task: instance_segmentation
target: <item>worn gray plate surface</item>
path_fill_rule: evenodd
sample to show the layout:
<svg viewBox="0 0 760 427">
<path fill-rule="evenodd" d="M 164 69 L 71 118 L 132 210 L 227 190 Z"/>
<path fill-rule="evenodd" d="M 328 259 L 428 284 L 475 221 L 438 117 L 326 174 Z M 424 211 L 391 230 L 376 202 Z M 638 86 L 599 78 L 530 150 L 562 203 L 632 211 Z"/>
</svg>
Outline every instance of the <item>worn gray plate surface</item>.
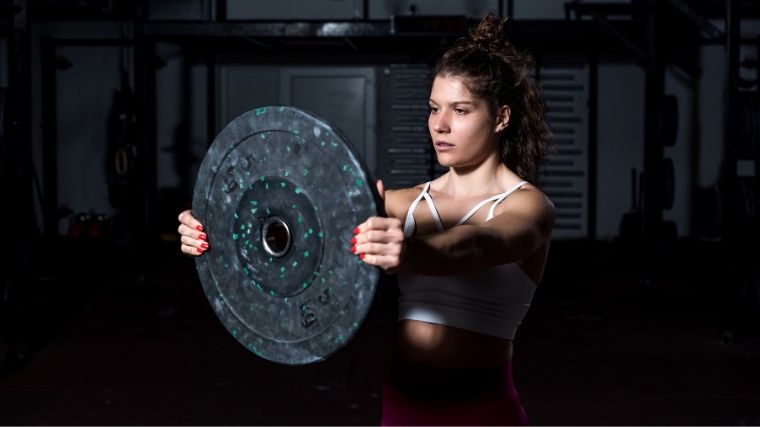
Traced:
<svg viewBox="0 0 760 427">
<path fill-rule="evenodd" d="M 217 316 L 236 339 L 258 356 L 283 364 L 298 365 L 320 361 L 337 351 L 352 338 L 366 317 L 377 292 L 380 279 L 380 270 L 362 262 L 350 251 L 354 228 L 371 216 L 380 216 L 379 197 L 367 168 L 351 144 L 339 131 L 311 113 L 292 107 L 277 106 L 255 109 L 235 119 L 216 138 L 202 162 L 195 188 L 192 212 L 203 225 L 211 250 L 196 259 L 197 269 L 206 294 Z"/>
</svg>

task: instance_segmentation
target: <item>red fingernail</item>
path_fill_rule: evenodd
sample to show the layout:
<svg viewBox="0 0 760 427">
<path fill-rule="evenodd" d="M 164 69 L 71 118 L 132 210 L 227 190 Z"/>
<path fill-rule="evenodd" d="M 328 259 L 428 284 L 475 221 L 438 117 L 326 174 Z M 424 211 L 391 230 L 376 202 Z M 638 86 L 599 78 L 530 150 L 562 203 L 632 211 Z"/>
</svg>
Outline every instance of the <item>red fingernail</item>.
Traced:
<svg viewBox="0 0 760 427">
<path fill-rule="evenodd" d="M 360 232 L 359 228 L 358 227 L 352 232 L 355 234 L 359 234 Z"/>
<path fill-rule="evenodd" d="M 351 248 L 351 251 L 355 253 L 356 251 L 356 247 L 355 246 Z"/>
<path fill-rule="evenodd" d="M 363 259 L 365 258 L 366 254 L 363 253 L 359 255 L 360 259 L 364 260 Z"/>
<path fill-rule="evenodd" d="M 196 230 L 201 231 L 203 231 L 203 227 L 202 225 L 198 225 L 196 228 Z"/>
<path fill-rule="evenodd" d="M 197 252 L 199 253 L 203 253 L 203 249 L 199 248 L 197 248 Z"/>
<path fill-rule="evenodd" d="M 208 247 L 210 246 L 206 243 L 202 243 L 204 244 L 201 244 L 201 248 L 206 249 L 210 248 Z"/>
<path fill-rule="evenodd" d="M 200 234 L 199 237 L 200 240 L 206 240 L 206 238 L 207 238 L 205 234 Z"/>
<path fill-rule="evenodd" d="M 356 244 L 357 242 L 357 240 L 354 236 L 350 242 L 353 244 Z"/>
</svg>

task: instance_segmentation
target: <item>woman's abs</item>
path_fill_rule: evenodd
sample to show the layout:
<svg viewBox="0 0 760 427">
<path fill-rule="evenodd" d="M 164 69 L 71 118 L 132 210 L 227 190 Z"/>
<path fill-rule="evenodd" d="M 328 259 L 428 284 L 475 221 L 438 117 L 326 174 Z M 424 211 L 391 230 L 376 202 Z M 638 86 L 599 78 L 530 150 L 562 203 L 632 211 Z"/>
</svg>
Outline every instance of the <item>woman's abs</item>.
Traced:
<svg viewBox="0 0 760 427">
<path fill-rule="evenodd" d="M 435 324 L 413 320 L 402 320 L 397 323 L 394 350 L 398 356 L 410 362 L 444 368 L 480 368 L 505 364 L 511 361 L 512 353 L 512 341 L 510 340 L 445 325 Z"/>
</svg>

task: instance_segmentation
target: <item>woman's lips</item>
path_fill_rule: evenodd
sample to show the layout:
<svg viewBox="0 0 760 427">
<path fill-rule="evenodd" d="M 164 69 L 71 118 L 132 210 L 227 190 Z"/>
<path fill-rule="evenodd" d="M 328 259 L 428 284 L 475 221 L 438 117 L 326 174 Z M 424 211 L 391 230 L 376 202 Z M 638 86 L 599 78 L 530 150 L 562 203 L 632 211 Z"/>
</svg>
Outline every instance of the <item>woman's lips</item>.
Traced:
<svg viewBox="0 0 760 427">
<path fill-rule="evenodd" d="M 437 151 L 447 151 L 452 150 L 455 146 L 444 141 L 436 141 L 435 146 Z"/>
</svg>

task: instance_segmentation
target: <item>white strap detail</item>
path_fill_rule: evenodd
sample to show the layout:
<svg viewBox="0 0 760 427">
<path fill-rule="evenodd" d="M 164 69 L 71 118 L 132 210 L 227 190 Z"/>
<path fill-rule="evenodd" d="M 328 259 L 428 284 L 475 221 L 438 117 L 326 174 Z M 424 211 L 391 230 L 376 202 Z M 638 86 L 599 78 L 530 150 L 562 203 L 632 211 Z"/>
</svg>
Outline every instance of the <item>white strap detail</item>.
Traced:
<svg viewBox="0 0 760 427">
<path fill-rule="evenodd" d="M 525 184 L 529 184 L 528 183 L 527 181 L 522 181 L 514 187 L 507 192 L 501 195 L 491 207 L 487 218 L 486 221 L 488 221 L 493 218 L 494 208 L 510 194 L 521 187 Z"/>
<path fill-rule="evenodd" d="M 423 190 L 410 206 L 405 220 L 404 231 L 404 236 L 411 236 L 414 230 L 415 224 L 413 213 L 421 199 L 424 197 L 431 211 L 439 231 L 444 231 L 440 217 L 428 192 L 431 183 L 427 182 Z M 522 181 L 508 191 L 500 195 L 494 196 L 482 201 L 476 206 L 454 226 L 458 226 L 463 224 L 485 204 L 491 201 L 495 201 L 491 207 L 486 221 L 492 220 L 495 207 L 505 199 L 510 194 L 524 185 L 529 183 L 526 181 Z"/>
<path fill-rule="evenodd" d="M 463 224 L 482 207 L 482 206 L 490 201 L 496 200 L 500 197 L 498 196 L 494 196 L 490 198 L 485 200 L 481 202 L 476 206 L 455 225 L 455 226 L 459 226 Z"/>
<path fill-rule="evenodd" d="M 410 206 L 408 213 L 405 220 L 404 231 L 404 236 L 411 236 L 414 230 L 415 222 L 413 215 L 413 213 L 417 205 L 422 198 L 427 192 L 431 182 L 427 182 L 423 190 Z"/>
<path fill-rule="evenodd" d="M 430 209 L 435 221 L 439 231 L 441 232 L 445 230 L 444 229 L 441 221 L 436 209 L 430 196 L 426 193 L 424 193 L 424 196 Z"/>
</svg>

